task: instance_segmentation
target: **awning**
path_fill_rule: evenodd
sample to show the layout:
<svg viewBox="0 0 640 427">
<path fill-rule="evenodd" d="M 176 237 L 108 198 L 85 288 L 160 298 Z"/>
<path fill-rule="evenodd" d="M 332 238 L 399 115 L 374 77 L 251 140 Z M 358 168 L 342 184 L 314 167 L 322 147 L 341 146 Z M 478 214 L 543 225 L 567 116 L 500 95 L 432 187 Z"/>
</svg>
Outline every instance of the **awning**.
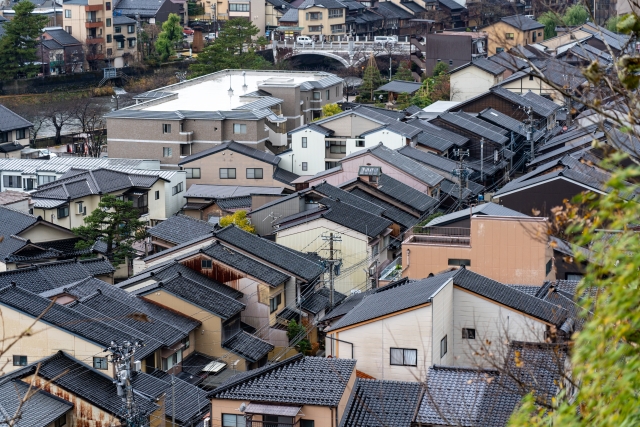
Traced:
<svg viewBox="0 0 640 427">
<path fill-rule="evenodd" d="M 226 367 L 226 363 L 216 361 L 212 361 L 202 368 L 202 372 L 204 372 L 217 373 L 221 371 Z"/>
<path fill-rule="evenodd" d="M 281 31 L 303 31 L 304 27 L 283 26 L 282 26 L 280 26 L 276 28 L 276 30 Z"/>
<path fill-rule="evenodd" d="M 115 36 L 114 34 L 114 39 L 119 40 L 124 40 L 125 38 L 125 36 L 121 34 L 116 34 Z"/>
<path fill-rule="evenodd" d="M 270 405 L 253 403 L 249 403 L 244 412 L 248 414 L 278 415 L 279 416 L 295 417 L 301 409 L 301 406 L 290 406 Z"/>
</svg>

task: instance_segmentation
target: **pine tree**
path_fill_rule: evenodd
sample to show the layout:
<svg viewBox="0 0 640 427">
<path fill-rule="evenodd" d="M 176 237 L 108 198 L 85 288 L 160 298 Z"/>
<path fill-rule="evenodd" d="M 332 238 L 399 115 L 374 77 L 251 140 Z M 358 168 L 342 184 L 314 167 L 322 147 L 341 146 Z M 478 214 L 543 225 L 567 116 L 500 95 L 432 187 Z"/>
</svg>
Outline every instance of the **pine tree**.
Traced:
<svg viewBox="0 0 640 427">
<path fill-rule="evenodd" d="M 362 92 L 369 94 L 369 100 L 373 102 L 374 100 L 374 92 L 382 83 L 382 79 L 374 56 L 372 53 L 369 59 L 368 64 L 364 72 L 361 88 L 360 88 Z"/>
<path fill-rule="evenodd" d="M 392 78 L 392 80 L 413 81 L 415 81 L 414 80 L 410 67 L 409 63 L 405 61 L 402 61 L 399 66 L 396 72 Z"/>
<path fill-rule="evenodd" d="M 183 29 L 180 23 L 179 15 L 171 13 L 168 18 L 162 25 L 162 30 L 155 45 L 157 53 L 158 53 L 163 61 L 166 61 L 169 57 L 175 53 L 175 49 L 179 42 L 183 41 Z"/>
</svg>

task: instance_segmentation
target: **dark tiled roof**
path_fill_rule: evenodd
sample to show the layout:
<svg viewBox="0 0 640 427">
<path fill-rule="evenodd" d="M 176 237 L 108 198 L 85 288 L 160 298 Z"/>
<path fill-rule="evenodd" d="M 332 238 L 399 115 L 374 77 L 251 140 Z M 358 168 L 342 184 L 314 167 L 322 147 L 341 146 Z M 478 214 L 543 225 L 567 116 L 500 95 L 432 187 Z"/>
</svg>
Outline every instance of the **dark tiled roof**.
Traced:
<svg viewBox="0 0 640 427">
<path fill-rule="evenodd" d="M 246 196 L 242 197 L 238 197 L 225 199 L 218 199 L 216 202 L 221 209 L 228 210 L 242 209 L 243 208 L 247 210 L 251 207 L 251 196 Z"/>
<path fill-rule="evenodd" d="M 281 362 L 253 371 L 249 371 L 231 379 L 211 393 L 210 397 L 221 399 L 246 400 L 277 403 L 337 407 L 346 390 L 347 383 L 355 369 L 355 360 L 345 359 L 333 359 L 313 357 L 304 357 L 298 355 Z"/>
<path fill-rule="evenodd" d="M 329 330 L 334 330 L 353 325 L 423 304 L 430 302 L 435 292 L 450 279 L 455 276 L 456 271 L 451 271 L 439 275 L 406 284 L 371 295 L 363 299 L 361 303 L 350 311 L 333 325 Z"/>
<path fill-rule="evenodd" d="M 505 51 L 504 51 L 497 54 L 490 56 L 488 60 L 504 67 L 515 73 L 516 71 L 521 70 L 525 68 L 529 65 L 526 61 L 517 56 L 511 54 Z M 511 80 L 511 76 L 507 78 Z M 500 83 L 501 85 L 504 81 Z"/>
<path fill-rule="evenodd" d="M 504 144 L 510 141 L 506 134 L 505 130 L 463 112 L 452 113 L 446 112 L 439 115 L 438 118 L 458 128 L 462 129 L 499 144 Z"/>
<path fill-rule="evenodd" d="M 6 132 L 11 130 L 27 128 L 33 126 L 33 124 L 15 113 L 4 106 L 0 104 L 0 132 Z"/>
<path fill-rule="evenodd" d="M 527 31 L 531 30 L 544 28 L 543 24 L 528 17 L 523 15 L 515 15 L 501 18 L 501 21 L 507 23 L 513 27 L 523 31 Z"/>
<path fill-rule="evenodd" d="M 274 346 L 267 342 L 251 334 L 244 331 L 240 331 L 232 337 L 222 343 L 222 347 L 252 362 L 256 362 L 265 357 L 268 353 L 274 349 Z"/>
<path fill-rule="evenodd" d="M 454 0 L 438 0 L 438 3 L 443 6 L 453 11 L 457 11 L 460 10 L 465 9 L 465 7 L 461 5 Z"/>
<path fill-rule="evenodd" d="M 373 238 L 378 236 L 392 225 L 391 221 L 363 210 L 357 208 L 347 203 L 341 201 L 337 201 L 327 198 L 322 198 L 319 203 L 329 207 L 330 209 L 320 214 L 325 218 L 331 221 L 344 226 Z"/>
<path fill-rule="evenodd" d="M 322 311 L 329 308 L 330 304 L 330 288 L 322 287 L 303 299 L 301 306 L 304 310 L 313 314 L 316 315 Z M 334 290 L 334 305 L 338 304 L 347 297 L 343 294 Z"/>
<path fill-rule="evenodd" d="M 21 401 L 26 397 L 28 393 L 32 393 L 38 388 L 30 388 L 29 384 L 19 380 L 14 380 L 5 382 L 0 384 L 0 413 L 3 421 L 7 418 L 12 419 L 16 414 L 18 415 L 13 426 L 16 427 L 46 427 L 73 408 L 73 404 L 49 393 L 43 390 L 38 391 L 33 394 L 21 405 Z M 2 425 L 8 425 L 3 422 Z"/>
<path fill-rule="evenodd" d="M 529 295 L 536 296 L 537 292 L 540 290 L 540 286 L 517 285 L 516 285 L 506 285 L 514 289 L 523 292 Z"/>
<path fill-rule="evenodd" d="M 364 292 L 360 292 L 355 294 L 350 295 L 345 299 L 337 306 L 323 317 L 320 321 L 326 321 L 338 318 L 346 314 L 362 302 L 362 299 L 375 292 L 372 290 Z"/>
<path fill-rule="evenodd" d="M 415 382 L 406 382 L 362 379 L 358 378 L 355 384 L 339 427 L 404 427 L 412 425 L 422 392 L 422 384 Z"/>
<path fill-rule="evenodd" d="M 98 257 L 98 258 L 80 260 L 79 263 L 86 269 L 87 269 L 92 276 L 103 275 L 112 273 L 116 270 L 107 258 Z"/>
<path fill-rule="evenodd" d="M 214 224 L 203 221 L 184 215 L 176 215 L 166 219 L 148 230 L 149 234 L 154 237 L 176 244 L 183 243 L 208 234 L 211 234 L 215 228 Z"/>
<path fill-rule="evenodd" d="M 399 93 L 405 93 L 412 94 L 416 92 L 421 88 L 422 84 L 411 81 L 393 80 L 378 88 L 377 91 L 385 91 Z"/>
<path fill-rule="evenodd" d="M 430 196 L 415 189 L 385 174 L 383 174 L 379 177 L 377 189 L 383 193 L 421 212 L 426 212 L 438 203 L 438 201 Z"/>
<path fill-rule="evenodd" d="M 274 154 L 263 151 L 232 141 L 228 141 L 211 148 L 192 155 L 183 159 L 178 163 L 181 165 L 186 164 L 190 162 L 228 149 L 238 153 L 276 166 L 280 161 L 280 157 L 274 155 Z"/>
<path fill-rule="evenodd" d="M 0 144 L 0 153 L 8 153 L 21 150 L 25 147 L 20 144 L 21 143 L 15 142 L 17 143 L 11 142 L 7 142 L 9 143 Z"/>
<path fill-rule="evenodd" d="M 298 21 L 298 9 L 292 7 L 287 10 L 279 20 L 278 22 L 290 22 L 297 23 Z"/>
<path fill-rule="evenodd" d="M 182 371 L 195 376 L 200 375 L 205 366 L 212 362 L 217 360 L 216 358 L 194 351 L 185 358 L 183 360 L 182 367 Z"/>
<path fill-rule="evenodd" d="M 300 176 L 292 172 L 286 170 L 279 167 L 276 167 L 275 172 L 274 170 L 273 178 L 278 181 L 288 185 L 292 185 L 291 182 L 299 178 Z"/>
<path fill-rule="evenodd" d="M 403 9 L 399 6 L 391 2 L 377 2 L 376 5 L 376 12 L 384 16 L 388 19 L 398 19 L 402 20 L 415 18 L 413 14 Z"/>
<path fill-rule="evenodd" d="M 358 196 L 327 183 L 325 182 L 310 188 L 321 194 L 334 200 L 338 200 L 375 215 L 380 215 L 384 212 L 384 208 L 372 202 L 359 197 Z"/>
<path fill-rule="evenodd" d="M 529 216 L 497 204 L 490 202 L 478 205 L 477 205 L 472 208 L 473 215 L 501 216 L 529 218 Z M 442 226 L 468 218 L 471 216 L 469 209 L 464 209 L 459 211 L 448 214 L 435 218 L 426 225 L 428 226 Z"/>
<path fill-rule="evenodd" d="M 544 98 L 530 92 L 529 93 L 533 94 L 526 97 L 510 91 L 500 86 L 495 86 L 490 89 L 491 92 L 516 104 L 525 107 L 531 107 L 535 113 L 543 117 L 550 117 L 560 106 L 552 102 L 549 104 L 539 99 L 540 98 L 545 99 Z"/>
<path fill-rule="evenodd" d="M 232 225 L 224 228 L 216 233 L 217 238 L 257 257 L 273 264 L 283 269 L 308 281 L 312 281 L 322 274 L 324 269 L 319 263 L 312 261 L 309 257 L 302 253 L 276 244 L 268 240 L 247 232 L 239 228 Z"/>
<path fill-rule="evenodd" d="M 50 36 L 57 42 L 63 46 L 81 45 L 81 42 L 73 37 L 67 31 L 60 29 L 53 29 L 45 31 Z"/>
<path fill-rule="evenodd" d="M 114 9 L 121 11 L 125 15 L 132 16 L 139 15 L 144 18 L 155 17 L 157 12 L 164 4 L 164 2 L 170 0 L 120 0 Z"/>
<path fill-rule="evenodd" d="M 350 192 L 359 197 L 381 206 L 385 209 L 382 216 L 386 217 L 404 228 L 410 228 L 418 222 L 419 218 L 418 218 L 395 206 L 385 201 L 380 199 L 361 189 L 356 187 Z"/>
<path fill-rule="evenodd" d="M 4 259 L 13 252 L 26 244 L 24 240 L 9 239 L 10 236 L 19 234 L 22 231 L 37 222 L 37 218 L 31 215 L 2 206 L 0 206 L 0 217 L 3 219 L 0 222 L 0 234 L 4 239 L 0 243 L 0 259 Z"/>
<path fill-rule="evenodd" d="M 133 19 L 129 17 L 121 15 L 117 15 L 113 16 L 113 24 L 116 25 L 121 25 L 136 24 L 136 20 Z"/>
<path fill-rule="evenodd" d="M 265 264 L 255 260 L 249 257 L 223 245 L 218 242 L 214 242 L 213 244 L 202 249 L 202 253 L 233 268 L 243 272 L 272 286 L 278 286 L 288 279 L 290 276 Z"/>
<path fill-rule="evenodd" d="M 450 75 L 451 74 L 466 68 L 470 66 L 475 66 L 491 74 L 495 75 L 499 75 L 506 71 L 506 68 L 499 64 L 495 62 L 489 60 L 485 58 L 480 58 L 478 59 L 463 65 L 455 69 L 450 71 Z"/>
<path fill-rule="evenodd" d="M 478 114 L 478 117 L 488 122 L 498 126 L 516 133 L 521 136 L 527 137 L 526 126 L 525 124 L 502 113 L 492 108 L 487 108 Z"/>
</svg>

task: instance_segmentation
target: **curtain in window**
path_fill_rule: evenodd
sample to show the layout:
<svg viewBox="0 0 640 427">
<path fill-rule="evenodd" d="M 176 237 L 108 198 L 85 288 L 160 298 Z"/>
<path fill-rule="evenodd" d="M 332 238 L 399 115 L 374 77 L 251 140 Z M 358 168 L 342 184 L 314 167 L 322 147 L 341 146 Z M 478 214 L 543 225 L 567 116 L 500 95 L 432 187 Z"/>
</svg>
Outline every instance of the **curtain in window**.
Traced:
<svg viewBox="0 0 640 427">
<path fill-rule="evenodd" d="M 391 364 L 394 365 L 403 365 L 403 350 L 401 349 L 391 349 Z"/>
<path fill-rule="evenodd" d="M 413 366 L 417 365 L 417 350 L 404 350 L 404 364 Z"/>
</svg>

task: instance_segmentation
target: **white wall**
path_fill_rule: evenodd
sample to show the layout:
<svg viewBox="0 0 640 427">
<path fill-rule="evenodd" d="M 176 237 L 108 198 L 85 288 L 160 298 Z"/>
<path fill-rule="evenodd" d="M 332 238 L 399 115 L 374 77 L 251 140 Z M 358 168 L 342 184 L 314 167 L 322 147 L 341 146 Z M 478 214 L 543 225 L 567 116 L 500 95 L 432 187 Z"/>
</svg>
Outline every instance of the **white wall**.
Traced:
<svg viewBox="0 0 640 427">
<path fill-rule="evenodd" d="M 432 363 L 442 365 L 452 366 L 454 363 L 454 327 L 453 304 L 453 280 L 449 280 L 432 299 L 432 314 L 433 318 L 432 323 L 432 347 L 433 351 L 432 356 Z M 446 336 L 447 338 L 447 353 L 441 358 L 440 351 L 441 340 Z"/>
<path fill-rule="evenodd" d="M 364 136 L 365 142 L 365 147 L 369 148 L 378 145 L 381 141 L 387 148 L 394 149 L 403 147 L 406 143 L 406 138 L 394 132 L 384 129 L 382 129 L 368 134 Z"/>
<path fill-rule="evenodd" d="M 432 365 L 431 354 L 431 305 L 420 308 L 339 332 L 331 335 L 335 338 L 353 343 L 353 358 L 357 360 L 357 369 L 378 379 L 405 381 L 424 381 L 428 367 Z M 390 351 L 392 347 L 396 348 L 417 349 L 417 367 L 399 366 L 391 366 L 390 361 Z M 325 344 L 328 354 L 342 358 L 351 358 L 351 345 L 341 342 L 337 342 L 327 339 Z"/>
<path fill-rule="evenodd" d="M 164 182 L 165 204 L 165 219 L 177 213 L 183 207 L 186 202 L 184 195 L 187 191 L 186 172 L 182 171 L 176 171 L 170 182 L 162 181 Z M 184 190 L 176 195 L 172 195 L 172 188 L 181 182 Z M 154 194 L 150 192 L 150 198 L 154 198 Z"/>
<path fill-rule="evenodd" d="M 324 135 L 309 129 L 304 129 L 291 135 L 292 143 L 293 156 L 292 160 L 293 164 L 293 173 L 300 175 L 312 175 L 325 170 L 325 144 Z M 307 137 L 307 148 L 302 148 L 302 138 Z M 307 170 L 303 172 L 302 167 L 303 162 L 307 163 Z M 291 171 L 291 161 L 289 161 L 289 165 L 286 169 Z M 283 157 L 289 156 L 291 154 L 286 154 Z"/>
<path fill-rule="evenodd" d="M 474 349 L 478 349 L 481 344 L 487 340 L 491 342 L 490 350 L 494 352 L 504 351 L 504 341 L 507 337 L 511 340 L 524 341 L 534 341 L 543 342 L 546 325 L 529 317 L 478 296 L 462 289 L 455 287 L 453 291 L 454 311 L 454 328 L 453 332 L 454 338 L 452 343 L 455 354 L 455 366 L 488 366 L 482 358 L 473 355 Z M 475 340 L 462 339 L 462 328 L 472 328 L 476 330 L 476 336 Z"/>
<path fill-rule="evenodd" d="M 502 80 L 502 77 L 497 78 L 491 74 L 474 66 L 469 66 L 461 70 L 450 75 L 450 97 L 452 101 L 463 101 L 486 92 L 493 86 Z"/>
</svg>

